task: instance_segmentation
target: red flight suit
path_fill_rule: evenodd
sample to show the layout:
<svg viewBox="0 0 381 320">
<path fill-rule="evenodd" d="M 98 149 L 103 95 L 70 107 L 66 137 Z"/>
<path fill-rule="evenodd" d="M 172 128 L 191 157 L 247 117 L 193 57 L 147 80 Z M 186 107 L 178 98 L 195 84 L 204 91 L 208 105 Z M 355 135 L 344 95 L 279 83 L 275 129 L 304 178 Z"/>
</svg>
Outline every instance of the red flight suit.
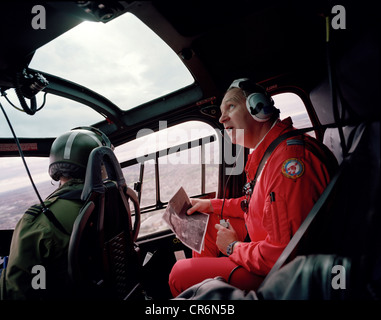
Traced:
<svg viewBox="0 0 381 320">
<path fill-rule="evenodd" d="M 199 254 L 194 252 L 191 259 L 178 260 L 172 269 L 169 280 L 171 292 L 175 296 L 192 285 L 200 282 L 206 278 L 221 276 L 227 280 L 233 270 L 238 266 L 244 267 L 234 271 L 234 276 L 230 280 L 231 284 L 245 290 L 256 289 L 270 270 L 317 200 L 329 182 L 332 175 L 337 166 L 337 162 L 333 155 L 326 147 L 310 136 L 302 134 L 285 140 L 279 144 L 269 157 L 257 181 L 250 199 L 247 214 L 241 209 L 241 202 L 246 196 L 235 199 L 226 199 L 223 210 L 223 218 L 228 218 L 242 242 L 247 232 L 250 237 L 250 242 L 243 242 L 236 245 L 232 254 L 228 257 L 217 257 L 221 254 L 215 243 L 217 232 L 214 225 L 219 222 L 223 199 L 217 199 L 211 200 L 214 211 L 210 216 L 209 224 L 205 239 L 205 250 Z M 248 183 L 253 180 L 260 161 L 268 146 L 279 136 L 289 131 L 293 130 L 291 117 L 275 124 L 263 140 L 249 156 L 245 168 Z"/>
</svg>

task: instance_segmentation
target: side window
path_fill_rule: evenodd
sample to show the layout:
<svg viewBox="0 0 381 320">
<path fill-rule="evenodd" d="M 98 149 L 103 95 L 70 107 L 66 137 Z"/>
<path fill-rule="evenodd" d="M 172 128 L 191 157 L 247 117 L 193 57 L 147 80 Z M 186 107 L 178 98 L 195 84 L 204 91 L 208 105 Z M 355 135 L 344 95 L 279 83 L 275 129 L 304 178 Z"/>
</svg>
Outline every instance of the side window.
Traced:
<svg viewBox="0 0 381 320">
<path fill-rule="evenodd" d="M 275 105 L 280 111 L 280 118 L 284 119 L 291 116 L 295 128 L 302 128 L 311 127 L 312 125 L 305 106 L 303 102 L 299 96 L 293 93 L 282 93 L 271 96 L 274 99 Z M 308 133 L 312 136 L 315 136 L 315 133 L 313 131 Z"/>
<path fill-rule="evenodd" d="M 18 221 L 24 213 L 30 206 L 39 202 L 28 177 L 20 157 L 5 157 L 0 159 L 1 176 L 0 181 L 0 230 L 10 229 L 14 229 Z M 43 200 L 45 198 L 58 187 L 58 182 L 51 183 L 52 180 L 48 174 L 48 170 L 49 158 L 43 158 L 27 157 L 26 160 L 36 186 Z"/>
<path fill-rule="evenodd" d="M 103 116 L 81 103 L 53 94 L 47 94 L 45 107 L 39 112 L 32 117 L 23 112 L 17 110 L 9 105 L 8 101 L 4 101 L 4 105 L 11 120 L 15 131 L 19 137 L 39 137 L 43 138 L 50 137 L 55 137 L 76 127 L 84 125 L 84 119 L 86 119 L 86 123 L 97 123 L 105 119 Z M 11 132 L 6 122 L 4 117 L 0 117 L 0 137 L 12 137 Z M 7 96 L 10 101 L 17 106 L 19 106 L 18 98 L 14 90 L 7 90 Z M 37 107 L 43 105 L 42 94 L 37 96 Z M 64 114 L 76 115 L 71 117 L 66 117 L 57 121 L 52 121 L 52 119 L 57 119 Z"/>
<path fill-rule="evenodd" d="M 189 197 L 201 196 L 215 198 L 218 186 L 218 174 L 219 152 L 217 136 L 215 130 L 209 125 L 199 121 L 190 121 L 168 128 L 165 122 L 159 122 L 159 131 L 155 132 L 149 129 L 138 132 L 136 139 L 121 146 L 116 147 L 115 152 L 120 162 L 128 186 L 137 190 L 142 212 L 140 234 L 142 236 L 169 228 L 161 217 L 168 202 L 180 187 L 184 188 Z"/>
</svg>

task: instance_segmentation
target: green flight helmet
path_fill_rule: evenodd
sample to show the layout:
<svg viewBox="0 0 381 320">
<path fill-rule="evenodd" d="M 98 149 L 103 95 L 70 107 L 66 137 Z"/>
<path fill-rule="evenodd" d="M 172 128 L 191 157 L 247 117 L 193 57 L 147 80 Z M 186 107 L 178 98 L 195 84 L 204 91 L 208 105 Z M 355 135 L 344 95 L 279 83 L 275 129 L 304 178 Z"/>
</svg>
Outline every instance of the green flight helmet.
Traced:
<svg viewBox="0 0 381 320">
<path fill-rule="evenodd" d="M 80 178 L 84 179 L 86 173 L 86 169 L 89 156 L 92 150 L 98 147 L 103 146 L 112 147 L 110 140 L 108 138 L 104 133 L 97 129 L 92 127 L 79 127 L 73 129 L 70 131 L 63 134 L 55 139 L 51 147 L 50 154 L 49 174 L 53 180 L 58 181 L 62 177 Z"/>
</svg>

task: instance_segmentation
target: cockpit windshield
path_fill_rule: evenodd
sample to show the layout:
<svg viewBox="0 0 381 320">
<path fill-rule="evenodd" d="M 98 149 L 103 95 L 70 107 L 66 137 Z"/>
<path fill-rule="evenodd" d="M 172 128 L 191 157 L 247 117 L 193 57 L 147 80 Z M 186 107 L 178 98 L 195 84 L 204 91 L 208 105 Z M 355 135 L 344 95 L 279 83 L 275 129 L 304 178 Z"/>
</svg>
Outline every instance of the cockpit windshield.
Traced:
<svg viewBox="0 0 381 320">
<path fill-rule="evenodd" d="M 107 23 L 90 22 L 86 21 L 47 44 L 37 51 L 31 62 L 30 67 L 61 77 L 80 84 L 102 94 L 123 110 L 127 110 L 191 84 L 194 80 L 175 52 L 147 26 L 131 13 L 127 13 Z"/>
<path fill-rule="evenodd" d="M 192 84 L 194 80 L 189 71 L 175 52 L 147 26 L 131 13 L 125 14 L 105 24 L 101 23 L 85 21 L 37 50 L 34 55 L 29 67 L 50 74 L 72 81 L 99 93 L 123 110 L 128 110 L 145 103 Z M 46 104 L 43 110 L 32 117 L 7 106 L 7 102 L 3 100 L 18 135 L 24 137 L 37 137 L 55 136 L 74 127 L 83 125 L 85 118 L 88 125 L 104 120 L 103 116 L 91 109 L 74 101 L 48 94 L 46 98 Z M 5 124 L 0 127 L 0 136 L 5 137 L 11 137 L 9 129 Z M 7 95 L 10 101 L 17 104 L 18 100 L 13 90 L 8 90 Z M 39 93 L 37 97 L 38 105 L 43 103 L 43 93 Z M 54 123 L 45 119 L 58 119 Z"/>
</svg>

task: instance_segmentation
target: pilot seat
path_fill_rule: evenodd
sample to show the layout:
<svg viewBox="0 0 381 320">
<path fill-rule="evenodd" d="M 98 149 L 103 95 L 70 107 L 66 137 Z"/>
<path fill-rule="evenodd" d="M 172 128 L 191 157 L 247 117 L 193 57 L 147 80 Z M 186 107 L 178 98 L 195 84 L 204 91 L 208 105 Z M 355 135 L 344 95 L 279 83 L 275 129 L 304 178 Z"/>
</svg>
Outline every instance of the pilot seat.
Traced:
<svg viewBox="0 0 381 320">
<path fill-rule="evenodd" d="M 68 251 L 68 266 L 69 280 L 72 286 L 75 299 L 94 300 L 92 299 L 115 300 L 140 299 L 140 268 L 141 264 L 139 250 L 136 242 L 140 225 L 140 210 L 138 200 L 134 191 L 127 186 L 120 166 L 111 148 L 107 147 L 98 147 L 92 151 L 89 157 L 83 191 L 81 197 L 85 202 L 74 224 Z M 131 202 L 133 206 L 133 211 L 130 207 Z"/>
</svg>

